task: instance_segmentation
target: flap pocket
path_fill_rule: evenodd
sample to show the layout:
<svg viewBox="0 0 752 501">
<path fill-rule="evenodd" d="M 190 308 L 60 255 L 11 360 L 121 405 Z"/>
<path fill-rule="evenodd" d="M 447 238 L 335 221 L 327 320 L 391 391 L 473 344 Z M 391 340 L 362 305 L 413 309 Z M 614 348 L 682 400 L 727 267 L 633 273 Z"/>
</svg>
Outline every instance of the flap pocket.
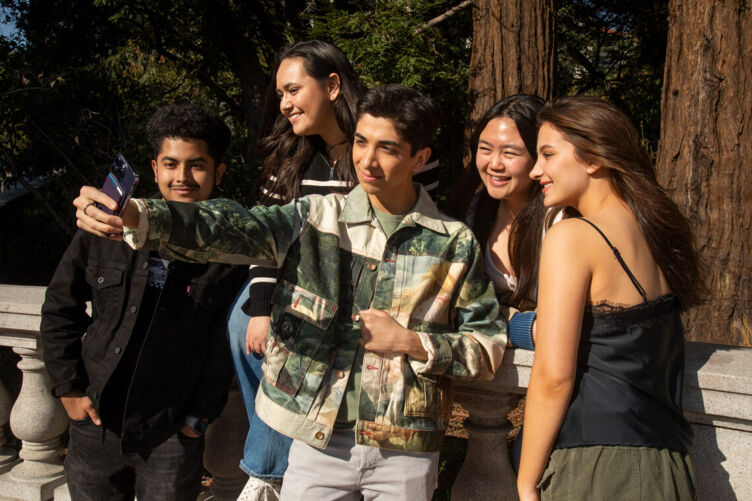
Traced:
<svg viewBox="0 0 752 501">
<path fill-rule="evenodd" d="M 336 315 L 338 308 L 336 304 L 296 285 L 283 280 L 279 280 L 273 294 L 271 302 L 276 305 L 282 307 L 285 311 L 310 323 L 323 330 L 327 330 L 332 320 Z"/>
<path fill-rule="evenodd" d="M 108 267 L 99 267 L 89 266 L 86 270 L 85 277 L 90 286 L 96 289 L 102 289 L 114 286 L 118 286 L 122 283 L 124 271 L 120 269 Z"/>
</svg>

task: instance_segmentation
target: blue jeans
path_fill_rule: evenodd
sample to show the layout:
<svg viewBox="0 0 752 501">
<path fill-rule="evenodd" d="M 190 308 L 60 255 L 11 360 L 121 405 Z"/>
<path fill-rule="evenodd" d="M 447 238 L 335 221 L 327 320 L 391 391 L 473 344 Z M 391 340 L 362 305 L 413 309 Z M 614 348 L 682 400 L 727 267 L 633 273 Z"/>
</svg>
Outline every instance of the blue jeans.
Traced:
<svg viewBox="0 0 752 501">
<path fill-rule="evenodd" d="M 247 474 L 254 477 L 268 480 L 281 479 L 288 465 L 288 456 L 292 439 L 277 432 L 266 425 L 255 413 L 255 397 L 262 377 L 261 366 L 263 357 L 254 353 L 247 355 L 245 351 L 245 338 L 249 317 L 240 309 L 248 297 L 249 281 L 246 281 L 233 303 L 228 319 L 227 333 L 237 378 L 248 416 L 249 428 L 244 447 L 243 458 L 239 466 Z"/>
</svg>

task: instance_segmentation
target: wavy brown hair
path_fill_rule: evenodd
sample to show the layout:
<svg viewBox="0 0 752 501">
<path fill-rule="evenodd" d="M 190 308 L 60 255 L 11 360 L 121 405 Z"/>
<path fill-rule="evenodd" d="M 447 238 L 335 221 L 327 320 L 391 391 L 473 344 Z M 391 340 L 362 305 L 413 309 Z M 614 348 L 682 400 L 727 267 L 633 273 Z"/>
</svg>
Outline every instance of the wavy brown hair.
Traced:
<svg viewBox="0 0 752 501">
<path fill-rule="evenodd" d="M 700 273 L 700 261 L 695 246 L 689 221 L 657 181 L 654 166 L 642 146 L 638 132 L 627 116 L 613 105 L 599 98 L 584 96 L 572 96 L 558 99 L 546 105 L 538 116 L 539 125 L 548 123 L 564 136 L 565 140 L 574 146 L 576 156 L 581 162 L 599 165 L 608 169 L 612 186 L 619 197 L 624 200 L 634 215 L 648 244 L 654 259 L 662 271 L 673 293 L 679 297 L 684 309 L 700 303 L 707 290 L 706 285 Z"/>
<path fill-rule="evenodd" d="M 271 81 L 266 92 L 258 151 L 264 160 L 262 172 L 258 182 L 259 187 L 271 184 L 269 192 L 282 196 L 282 204 L 300 196 L 300 189 L 302 172 L 318 152 L 325 153 L 325 144 L 319 136 L 298 136 L 293 132 L 291 122 L 280 113 L 278 97 L 276 93 L 276 76 L 279 66 L 284 59 L 301 58 L 307 73 L 320 82 L 326 81 L 330 74 L 335 73 L 340 76 L 340 93 L 333 103 L 338 126 L 345 133 L 349 146 L 341 160 L 336 163 L 335 174 L 338 179 L 353 184 L 357 183 L 351 158 L 351 148 L 356 122 L 356 106 L 362 91 L 358 77 L 346 55 L 333 44 L 319 40 L 310 40 L 297 43 L 283 50 L 277 55 Z M 263 204 L 279 204 L 280 200 L 259 193 L 259 202 Z M 276 179 L 270 182 L 273 175 Z"/>
</svg>

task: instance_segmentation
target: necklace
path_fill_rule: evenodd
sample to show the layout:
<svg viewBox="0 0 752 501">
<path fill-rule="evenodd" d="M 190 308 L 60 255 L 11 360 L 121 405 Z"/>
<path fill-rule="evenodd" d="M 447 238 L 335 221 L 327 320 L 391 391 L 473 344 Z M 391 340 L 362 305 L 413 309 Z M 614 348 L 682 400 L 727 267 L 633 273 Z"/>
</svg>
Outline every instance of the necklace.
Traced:
<svg viewBox="0 0 752 501">
<path fill-rule="evenodd" d="M 326 146 L 326 150 L 327 154 L 331 159 L 331 154 L 334 149 L 348 142 L 347 139 L 344 140 L 338 143 L 334 144 L 330 146 Z"/>
</svg>

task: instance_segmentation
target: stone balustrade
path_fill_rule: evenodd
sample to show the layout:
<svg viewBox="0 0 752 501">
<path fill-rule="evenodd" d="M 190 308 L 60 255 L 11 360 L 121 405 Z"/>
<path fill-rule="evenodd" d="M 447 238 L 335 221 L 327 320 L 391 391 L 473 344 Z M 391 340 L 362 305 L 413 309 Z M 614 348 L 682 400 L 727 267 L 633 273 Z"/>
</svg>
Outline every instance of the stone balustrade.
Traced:
<svg viewBox="0 0 752 501">
<path fill-rule="evenodd" d="M 13 403 L 5 385 L 0 379 L 0 500 L 21 500 L 36 501 L 69 499 L 63 470 L 61 435 L 67 430 L 68 418 L 58 399 L 53 396 L 50 390 L 51 383 L 42 362 L 42 350 L 39 336 L 40 312 L 44 297 L 45 287 L 36 287 L 0 285 L 0 346 L 10 346 L 21 358 L 18 366 L 22 373 L 21 392 Z M 233 385 L 229 392 L 228 403 L 219 419 L 208 428 L 204 464 L 213 476 L 211 493 L 215 501 L 235 500 L 248 477 L 238 468 L 247 427 L 247 419 L 237 386 Z M 5 447 L 8 423 L 12 434 L 22 442 L 20 453 Z"/>
<path fill-rule="evenodd" d="M 14 403 L 4 383 L 0 380 L 0 499 L 44 500 L 49 499 L 66 499 L 67 491 L 62 467 L 60 438 L 67 426 L 67 417 L 59 402 L 49 392 L 50 382 L 42 364 L 38 332 L 44 288 L 0 285 L 0 346 L 10 346 L 21 358 L 18 366 L 23 374 L 21 391 Z M 694 426 L 695 444 L 692 452 L 701 500 L 752 500 L 752 476 L 748 467 L 752 462 L 752 350 L 748 349 L 688 342 L 684 397 L 685 413 Z M 525 394 L 533 361 L 533 352 L 512 349 L 507 351 L 501 368 L 493 382 L 456 385 L 456 398 L 470 414 L 465 424 L 469 434 L 467 456 L 450 495 L 454 501 L 490 499 L 517 499 L 514 474 L 508 457 L 506 437 L 512 427 L 506 416 Z M 246 477 L 237 467 L 241 455 L 247 422 L 238 390 L 233 387 L 224 414 L 209 428 L 204 462 L 214 479 L 212 490 L 216 501 L 234 499 Z M 20 454 L 5 445 L 8 424 L 12 434 L 22 442 Z"/>
<path fill-rule="evenodd" d="M 695 476 L 701 500 L 715 501 L 752 500 L 752 479 L 750 467 L 752 463 L 752 349 L 700 343 L 687 343 L 683 402 L 685 415 L 693 425 L 695 439 L 692 454 Z M 482 499 L 517 500 L 516 479 L 509 460 L 506 437 L 513 427 L 506 417 L 524 395 L 528 384 L 533 360 L 533 352 L 519 348 L 506 351 L 501 368 L 492 382 L 457 385 L 454 398 L 470 413 L 465 425 L 469 433 L 469 438 L 466 458 L 453 487 L 451 495 L 452 501 L 476 501 Z"/>
</svg>

